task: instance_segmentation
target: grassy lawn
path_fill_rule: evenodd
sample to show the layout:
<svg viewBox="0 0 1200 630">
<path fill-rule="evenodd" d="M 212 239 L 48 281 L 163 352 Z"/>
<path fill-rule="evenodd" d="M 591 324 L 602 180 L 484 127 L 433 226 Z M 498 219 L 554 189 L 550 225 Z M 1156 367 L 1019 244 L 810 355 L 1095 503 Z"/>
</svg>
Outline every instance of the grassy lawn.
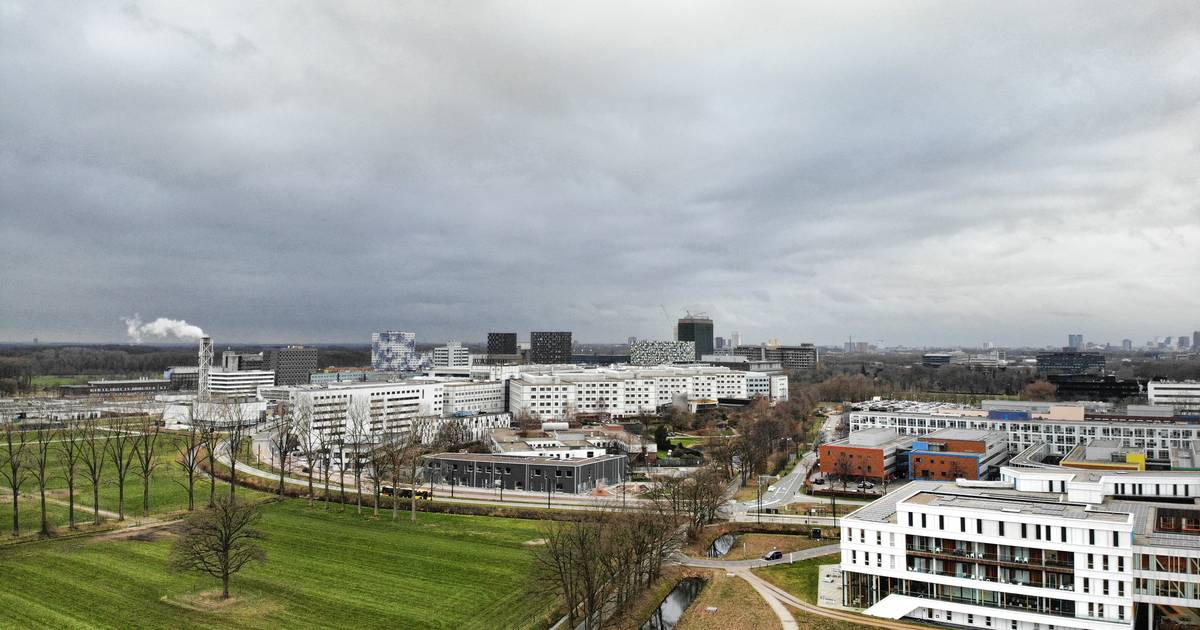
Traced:
<svg viewBox="0 0 1200 630">
<path fill-rule="evenodd" d="M 267 564 L 252 566 L 233 579 L 232 589 L 237 601 L 218 613 L 195 605 L 195 596 L 220 587 L 216 579 L 168 571 L 166 559 L 173 535 L 164 533 L 135 539 L 113 540 L 89 538 L 39 542 L 0 549 L 5 578 L 0 584 L 0 626 L 73 628 L 98 627 L 247 628 L 311 627 L 482 628 L 544 627 L 554 604 L 551 598 L 529 595 L 524 587 L 532 564 L 529 541 L 539 538 L 536 521 L 420 513 L 418 524 L 307 508 L 302 499 L 264 505 L 261 526 L 266 535 Z"/>
<path fill-rule="evenodd" d="M 175 513 L 187 509 L 187 493 L 184 484 L 186 480 L 183 469 L 177 464 L 178 452 L 176 448 L 179 436 L 164 432 L 159 436 L 155 452 L 156 467 L 151 475 L 150 496 L 150 515 Z M 58 458 L 59 443 L 54 443 L 52 449 L 47 496 L 56 501 L 48 504 L 48 511 L 52 524 L 63 530 L 67 525 L 67 487 L 64 469 Z M 20 503 L 20 519 L 23 537 L 36 531 L 40 523 L 38 489 L 34 479 L 29 479 L 22 487 L 22 497 Z M 100 491 L 100 509 L 114 512 L 118 510 L 119 489 L 115 470 L 111 459 L 106 455 Z M 142 480 L 133 472 L 140 469 L 136 461 L 124 482 L 126 519 L 131 521 L 142 515 Z M 78 522 L 91 522 L 93 503 L 91 486 L 85 478 L 85 467 L 80 463 L 76 473 L 76 518 Z M 12 515 L 11 496 L 6 489 L 0 488 L 0 532 L 10 533 Z M 196 486 L 196 506 L 203 506 L 207 501 L 210 480 L 198 475 Z M 245 497 L 262 498 L 265 494 L 246 488 L 238 488 L 238 494 Z M 217 493 L 228 493 L 228 483 L 217 480 Z M 0 536 L 1 543 L 12 536 Z"/>
<path fill-rule="evenodd" d="M 749 583 L 739 577 L 728 577 L 725 571 L 711 571 L 707 577 L 707 581 L 696 600 L 685 612 L 675 630 L 728 630 L 734 628 L 776 628 L 780 625 L 777 617 L 766 602 Z M 710 607 L 716 607 L 716 612 L 705 611 Z"/>
<path fill-rule="evenodd" d="M 727 555 L 720 559 L 724 560 L 732 560 L 755 559 L 760 558 L 770 551 L 779 550 L 786 553 L 830 544 L 839 540 L 840 535 L 836 529 L 823 529 L 824 540 L 814 540 L 806 536 L 795 535 L 751 533 L 738 535 L 733 546 Z"/>
<path fill-rule="evenodd" d="M 706 442 L 707 438 L 701 437 L 672 437 L 668 439 L 672 444 L 684 447 L 691 447 L 698 444 L 702 444 Z"/>
<path fill-rule="evenodd" d="M 790 564 L 784 564 L 761 568 L 753 570 L 756 575 L 792 594 L 802 600 L 816 604 L 818 595 L 819 574 L 819 566 L 825 564 L 834 564 L 840 562 L 840 554 L 835 553 Z"/>
</svg>

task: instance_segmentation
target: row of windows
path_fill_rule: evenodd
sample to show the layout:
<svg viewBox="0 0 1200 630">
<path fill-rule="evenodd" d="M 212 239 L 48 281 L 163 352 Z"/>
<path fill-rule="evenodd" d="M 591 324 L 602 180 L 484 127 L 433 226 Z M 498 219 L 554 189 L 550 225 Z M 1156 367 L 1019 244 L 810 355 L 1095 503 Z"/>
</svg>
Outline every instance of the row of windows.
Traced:
<svg viewBox="0 0 1200 630">
<path fill-rule="evenodd" d="M 1009 536 L 1035 540 L 1055 541 L 1064 543 L 1068 542 L 1068 527 L 1022 523 L 1008 523 L 1004 521 L 991 521 L 996 523 L 998 535 L 1002 537 Z M 968 522 L 972 523 L 974 533 L 982 535 L 984 531 L 984 519 L 969 519 L 965 517 L 947 517 L 943 515 L 937 515 L 937 529 L 941 532 L 952 531 L 947 529 L 947 522 L 959 532 L 968 533 Z M 1121 547 L 1123 538 L 1118 531 L 1106 532 L 1102 530 L 1087 529 L 1087 544 L 1091 546 L 1102 544 L 1117 548 Z M 917 514 L 911 511 L 907 513 L 907 525 L 914 528 L 919 521 L 921 530 L 930 526 L 929 515 L 923 513 Z"/>
</svg>

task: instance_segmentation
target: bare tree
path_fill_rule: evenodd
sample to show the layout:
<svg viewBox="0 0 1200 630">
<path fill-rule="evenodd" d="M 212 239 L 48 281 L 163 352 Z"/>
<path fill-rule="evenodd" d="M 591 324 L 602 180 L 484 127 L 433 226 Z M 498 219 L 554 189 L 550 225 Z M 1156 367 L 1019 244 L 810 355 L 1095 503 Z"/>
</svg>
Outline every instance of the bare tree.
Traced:
<svg viewBox="0 0 1200 630">
<path fill-rule="evenodd" d="M 184 472 L 185 481 L 175 481 L 186 489 L 188 497 L 188 511 L 193 511 L 195 504 L 194 498 L 196 477 L 206 456 L 204 447 L 203 430 L 192 418 L 186 431 L 174 445 L 178 455 L 176 462 Z"/>
<path fill-rule="evenodd" d="M 367 460 L 366 473 L 371 483 L 373 496 L 373 515 L 378 517 L 381 490 L 384 481 L 388 478 L 390 467 L 389 448 L 386 443 L 376 443 L 371 445 L 370 449 L 367 454 Z M 398 489 L 393 486 L 394 504 L 397 496 Z"/>
<path fill-rule="evenodd" d="M 324 489 L 324 509 L 328 511 L 330 499 L 330 482 L 332 458 L 332 449 L 334 444 L 331 427 L 326 423 L 317 428 L 317 434 L 318 446 L 323 458 L 322 465 L 322 478 Z"/>
<path fill-rule="evenodd" d="M 14 420 L 4 423 L 3 434 L 3 448 L 0 452 L 1 461 L 0 466 L 0 473 L 12 495 L 13 537 L 20 536 L 19 509 L 19 500 L 21 488 L 30 475 L 30 467 L 27 436 L 25 432 L 19 428 Z"/>
<path fill-rule="evenodd" d="M 843 491 L 845 491 L 852 472 L 853 467 L 848 457 L 844 455 L 840 455 L 835 461 L 833 465 L 833 471 L 834 477 L 841 481 Z"/>
<path fill-rule="evenodd" d="M 301 400 L 292 410 L 296 440 L 301 456 L 304 461 L 308 486 L 308 506 L 312 506 L 314 502 L 314 470 L 322 455 L 323 448 L 319 433 L 312 425 L 312 411 L 311 404 L 306 400 Z"/>
<path fill-rule="evenodd" d="M 431 432 L 437 418 L 425 416 L 418 416 L 411 419 L 407 432 L 404 436 L 402 452 L 402 457 L 406 463 L 405 469 L 407 482 L 411 486 L 410 503 L 410 521 L 417 522 L 416 511 L 417 491 L 424 452 L 424 441 L 428 438 L 427 434 Z"/>
<path fill-rule="evenodd" d="M 398 514 L 401 495 L 400 476 L 404 468 L 405 462 L 404 458 L 405 452 L 405 435 L 392 432 L 384 436 L 382 444 L 393 491 L 392 498 L 392 521 L 398 520 Z M 410 491 L 415 495 L 416 489 L 415 483 Z"/>
<path fill-rule="evenodd" d="M 50 528 L 47 513 L 46 491 L 49 479 L 49 465 L 51 461 L 51 446 L 57 434 L 55 430 L 40 424 L 35 433 L 35 441 L 31 461 L 33 474 L 38 486 L 40 502 L 40 532 L 42 536 L 50 536 Z"/>
<path fill-rule="evenodd" d="M 459 419 L 452 419 L 441 422 L 434 439 L 434 443 L 437 448 L 443 450 L 454 450 L 459 448 L 466 444 L 470 441 L 467 429 L 464 422 Z"/>
<path fill-rule="evenodd" d="M 221 579 L 223 587 L 222 598 L 228 600 L 230 578 L 251 562 L 265 562 L 266 556 L 259 543 L 265 536 L 255 527 L 260 519 L 257 507 L 251 503 L 240 501 L 231 496 L 219 498 L 213 507 L 197 513 L 188 518 L 170 553 L 171 567 L 181 571 L 199 571 Z"/>
<path fill-rule="evenodd" d="M 75 491 L 79 466 L 81 465 L 83 445 L 79 433 L 79 425 L 74 422 L 68 422 L 61 433 L 61 446 L 58 452 L 58 459 L 68 491 L 68 527 L 73 530 L 77 528 L 75 512 Z"/>
<path fill-rule="evenodd" d="M 229 483 L 230 497 L 234 496 L 236 491 L 237 466 L 238 458 L 242 455 L 241 450 L 249 435 L 251 419 L 248 415 L 245 404 L 233 399 L 224 402 L 222 406 L 223 427 L 226 439 L 226 446 L 225 451 L 229 459 Z"/>
<path fill-rule="evenodd" d="M 298 438 L 296 428 L 296 420 L 291 409 L 285 407 L 275 419 L 275 423 L 269 435 L 270 446 L 278 458 L 279 473 L 278 478 L 278 494 L 282 499 L 285 489 L 285 475 L 292 452 L 297 446 Z"/>
<path fill-rule="evenodd" d="M 211 417 L 213 407 L 211 403 L 206 403 L 202 412 L 205 417 L 197 419 L 193 413 L 193 422 L 198 426 L 200 439 L 205 452 L 205 456 L 209 469 L 209 495 L 207 505 L 211 508 L 215 503 L 216 481 L 216 467 L 218 460 L 218 453 L 221 443 L 221 436 L 217 422 Z"/>
<path fill-rule="evenodd" d="M 140 437 L 138 433 L 129 430 L 123 426 L 112 426 L 109 432 L 108 449 L 109 459 L 113 466 L 118 488 L 118 521 L 125 521 L 125 485 L 129 474 L 133 469 L 133 465 Z"/>
<path fill-rule="evenodd" d="M 99 496 L 107 453 L 109 449 L 108 443 L 112 434 L 102 429 L 98 421 L 94 420 L 86 420 L 82 426 L 80 459 L 92 491 L 94 518 L 94 524 L 99 525 L 101 521 Z"/>
<path fill-rule="evenodd" d="M 149 516 L 150 502 L 150 488 L 152 476 L 159 465 L 157 446 L 161 428 L 159 423 L 159 419 L 148 415 L 141 422 L 138 439 L 134 445 L 137 467 L 135 474 L 142 480 L 142 508 L 143 516 Z"/>
<path fill-rule="evenodd" d="M 364 466 L 364 454 L 363 449 L 367 447 L 367 443 L 370 438 L 369 432 L 370 410 L 365 403 L 352 401 L 347 411 L 348 431 L 352 459 L 351 466 L 354 475 L 356 510 L 360 515 L 362 511 L 362 490 L 361 485 Z"/>
</svg>

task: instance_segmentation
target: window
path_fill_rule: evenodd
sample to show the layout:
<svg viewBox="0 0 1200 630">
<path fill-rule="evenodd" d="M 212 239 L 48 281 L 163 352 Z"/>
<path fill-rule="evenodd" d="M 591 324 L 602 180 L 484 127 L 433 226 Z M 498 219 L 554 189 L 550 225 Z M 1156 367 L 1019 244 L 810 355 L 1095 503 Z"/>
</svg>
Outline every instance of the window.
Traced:
<svg viewBox="0 0 1200 630">
<path fill-rule="evenodd" d="M 960 531 L 965 533 L 967 530 L 966 525 L 966 521 L 965 517 L 960 517 Z"/>
<path fill-rule="evenodd" d="M 1067 528 L 1065 527 L 1061 527 L 1060 530 L 1060 539 L 1063 543 L 1067 542 Z"/>
<path fill-rule="evenodd" d="M 921 516 L 921 528 L 923 529 L 927 528 L 926 515 L 927 514 L 922 513 Z"/>
<path fill-rule="evenodd" d="M 1115 531 L 1112 534 L 1113 539 L 1113 543 L 1112 543 L 1114 547 L 1120 547 L 1119 536 L 1119 532 Z"/>
<path fill-rule="evenodd" d="M 945 531 L 945 527 L 944 516 L 939 514 L 938 519 L 938 527 L 940 531 Z"/>
<path fill-rule="evenodd" d="M 1027 524 L 1025 523 L 1021 523 L 1020 536 L 1023 539 L 1028 537 L 1027 534 Z"/>
<path fill-rule="evenodd" d="M 1117 562 L 1117 571 L 1120 572 L 1124 572 L 1124 558 L 1122 557 L 1118 557 Z"/>
<path fill-rule="evenodd" d="M 999 534 L 1002 538 L 1005 534 L 1005 524 L 1002 520 L 998 522 L 999 528 Z"/>
<path fill-rule="evenodd" d="M 908 524 L 909 527 L 912 527 L 914 523 L 913 513 L 909 512 L 907 516 Z"/>
<path fill-rule="evenodd" d="M 1096 533 L 1094 529 L 1090 530 L 1089 531 L 1089 545 L 1093 546 L 1096 544 L 1095 539 L 1095 533 Z"/>
<path fill-rule="evenodd" d="M 1088 569 L 1094 569 L 1094 555 L 1090 553 L 1087 556 L 1087 563 Z"/>
<path fill-rule="evenodd" d="M 976 533 L 978 534 L 982 534 L 982 519 L 976 519 Z"/>
</svg>

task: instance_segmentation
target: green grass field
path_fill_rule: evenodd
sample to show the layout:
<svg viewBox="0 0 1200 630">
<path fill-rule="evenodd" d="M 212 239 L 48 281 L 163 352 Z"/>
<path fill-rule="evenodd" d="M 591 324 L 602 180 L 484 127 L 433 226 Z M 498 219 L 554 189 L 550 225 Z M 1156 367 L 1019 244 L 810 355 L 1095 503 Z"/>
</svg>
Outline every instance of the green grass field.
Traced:
<svg viewBox="0 0 1200 630">
<path fill-rule="evenodd" d="M 187 508 L 187 496 L 184 471 L 176 462 L 178 458 L 176 447 L 178 436 L 164 432 L 158 438 L 156 456 L 157 466 L 151 476 L 150 501 L 150 515 L 178 512 Z M 21 488 L 20 515 L 22 537 L 35 533 L 40 523 L 40 508 L 36 480 L 30 478 Z M 85 468 L 81 465 L 77 469 L 76 490 L 76 518 L 78 522 L 91 522 L 93 502 L 91 484 L 85 479 Z M 106 457 L 103 478 L 100 489 L 100 509 L 117 512 L 119 490 L 112 460 Z M 142 480 L 131 470 L 125 481 L 125 508 L 127 520 L 133 520 L 142 515 Z M 55 452 L 51 457 L 53 464 L 49 467 L 48 496 L 56 501 L 63 502 L 67 500 L 67 487 L 64 470 Z M 0 488 L 0 543 L 11 538 L 12 500 L 8 488 Z M 52 524 L 61 529 L 66 528 L 68 522 L 66 505 L 51 501 L 47 506 Z M 196 488 L 196 503 L 199 508 L 206 504 L 209 490 L 208 478 L 198 477 Z M 238 488 L 239 496 L 262 498 L 265 494 L 246 488 Z M 228 492 L 228 483 L 217 480 L 217 493 Z M 135 460 L 133 470 L 141 470 Z M 52 448 L 57 449 L 61 444 L 55 443 Z"/>
<path fill-rule="evenodd" d="M 835 564 L 840 562 L 840 554 L 835 553 L 790 564 L 782 564 L 752 570 L 755 574 L 803 600 L 813 603 L 817 602 L 817 594 L 819 582 L 819 566 L 826 564 Z"/>
<path fill-rule="evenodd" d="M 262 527 L 266 534 L 267 564 L 251 566 L 232 580 L 232 593 L 239 601 L 219 612 L 192 609 L 195 595 L 220 588 L 217 579 L 169 571 L 166 560 L 173 536 L 161 533 L 152 540 L 77 538 L 0 548 L 0 627 L 111 628 L 268 628 L 293 627 L 490 628 L 544 627 L 554 605 L 552 598 L 529 595 L 526 589 L 531 562 L 530 542 L 539 538 L 537 521 L 420 513 L 418 524 L 371 518 L 308 507 L 302 499 L 264 505 Z"/>
</svg>

